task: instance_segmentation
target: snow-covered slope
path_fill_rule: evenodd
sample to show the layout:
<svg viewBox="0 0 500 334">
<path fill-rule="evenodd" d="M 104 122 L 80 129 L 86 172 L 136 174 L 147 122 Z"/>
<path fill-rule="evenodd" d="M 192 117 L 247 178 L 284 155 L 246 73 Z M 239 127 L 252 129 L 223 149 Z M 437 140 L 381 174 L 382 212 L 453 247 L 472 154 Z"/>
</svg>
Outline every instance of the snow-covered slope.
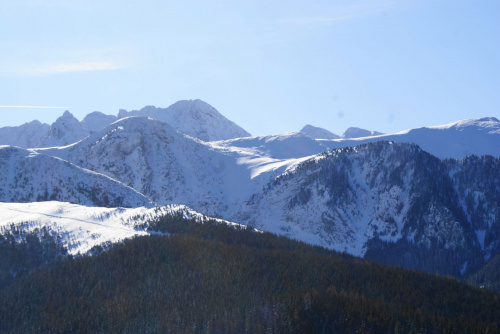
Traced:
<svg viewBox="0 0 500 334">
<path fill-rule="evenodd" d="M 292 132 L 283 134 L 253 137 L 248 137 L 216 142 L 211 143 L 214 145 L 221 147 L 233 147 L 242 149 L 244 151 L 253 153 L 265 157 L 269 157 L 277 159 L 294 159 L 313 155 L 329 149 L 328 146 L 321 143 L 301 132 Z"/>
<path fill-rule="evenodd" d="M 0 201 L 7 202 L 28 202 L 53 200 L 64 201 L 86 205 L 135 207 L 140 206 L 151 206 L 152 204 L 150 200 L 135 190 L 106 176 L 82 168 L 61 159 L 41 154 L 31 150 L 8 146 L 0 146 Z"/>
<path fill-rule="evenodd" d="M 0 145 L 9 145 L 21 147 L 26 148 L 37 147 L 46 136 L 50 128 L 50 125 L 35 120 L 24 124 L 20 126 L 12 127 L 6 127 L 0 128 Z"/>
<path fill-rule="evenodd" d="M 414 129 L 395 134 L 351 139 L 315 139 L 301 131 L 269 136 L 236 138 L 214 141 L 211 130 L 225 136 L 234 131 L 225 129 L 225 119 L 201 101 L 182 101 L 166 109 L 145 108 L 134 113 L 155 117 L 125 117 L 69 146 L 26 150 L 10 147 L 0 147 L 0 166 L 5 173 L 0 178 L 0 200 L 22 202 L 54 199 L 89 205 L 145 206 L 148 201 L 142 194 L 159 204 L 183 204 L 208 215 L 242 223 L 302 240 L 357 255 L 373 254 L 377 246 L 380 254 L 389 254 L 386 247 L 404 247 L 408 254 L 416 250 L 420 257 L 411 261 L 426 261 L 426 250 L 453 257 L 450 273 L 465 272 L 496 252 L 500 252 L 500 226 L 498 206 L 500 195 L 498 159 L 489 157 L 465 157 L 470 154 L 500 156 L 500 122 L 495 118 L 464 120 L 443 126 Z M 88 119 L 86 131 L 97 128 L 99 122 L 108 122 L 112 119 L 96 112 Z M 55 128 L 68 123 L 78 129 L 68 112 Z M 445 158 L 455 158 L 464 160 L 439 160 Z M 129 114 L 122 110 L 121 117 Z"/>
<path fill-rule="evenodd" d="M 240 222 L 265 230 L 286 235 L 290 237 L 361 256 L 369 249 L 370 240 L 396 243 L 402 240 L 423 252 L 426 248 L 441 252 L 452 251 L 455 258 L 446 260 L 454 267 L 450 271 L 456 273 L 472 263 L 479 263 L 488 258 L 489 254 L 500 251 L 498 236 L 500 223 L 497 203 L 500 199 L 500 159 L 471 157 L 462 161 L 442 161 L 423 151 L 417 145 L 380 142 L 355 147 L 325 152 L 291 167 L 266 187 L 262 194 L 255 195 L 248 202 L 249 218 Z M 481 252 L 486 255 L 484 259 L 480 257 Z"/>
<path fill-rule="evenodd" d="M 420 146 L 423 150 L 443 159 L 449 158 L 460 159 L 473 154 L 478 156 L 485 155 L 500 156 L 500 121 L 493 117 L 486 117 L 477 119 L 463 120 L 441 126 L 437 126 L 425 127 L 403 131 L 395 134 L 377 136 L 365 138 L 328 140 L 321 140 L 322 143 L 334 149 L 354 146 L 366 143 L 380 141 L 393 141 L 403 143 L 414 143 Z"/>
<path fill-rule="evenodd" d="M 383 135 L 383 133 L 376 131 L 372 131 L 355 127 L 350 127 L 343 133 L 344 134 L 340 137 L 344 139 L 353 138 L 357 138 L 375 136 Z"/>
<path fill-rule="evenodd" d="M 325 193 L 326 186 L 319 184 L 309 193 L 303 182 L 298 179 L 285 188 L 269 186 L 268 181 L 286 179 L 281 173 L 288 167 L 287 176 L 295 168 L 316 160 L 335 160 L 336 151 L 324 153 L 318 157 L 309 158 L 304 156 L 324 151 L 323 141 L 316 141 L 301 133 L 291 133 L 282 135 L 244 138 L 215 142 L 203 143 L 180 134 L 167 124 L 157 120 L 132 116 L 122 120 L 74 145 L 57 149 L 40 150 L 107 175 L 135 188 L 161 204 L 176 203 L 188 205 L 201 212 L 231 220 L 255 225 L 262 229 L 286 234 L 295 238 L 360 255 L 364 254 L 366 241 L 374 234 L 375 228 L 382 237 L 390 231 L 391 237 L 387 240 L 396 240 L 403 236 L 401 228 L 395 221 L 402 224 L 411 205 L 410 200 L 415 194 L 409 190 L 424 181 L 412 177 L 421 169 L 427 170 L 430 166 L 414 161 L 420 159 L 428 160 L 437 166 L 434 172 L 444 174 L 439 159 L 432 160 L 429 155 L 413 145 L 401 145 L 380 143 L 349 150 L 349 158 L 343 153 L 343 159 L 336 169 L 358 166 L 340 180 L 336 179 L 335 169 L 323 171 L 330 191 Z M 376 180 L 385 186 L 397 178 L 399 186 L 391 189 L 365 188 L 375 180 L 372 174 L 377 175 Z M 301 206 L 296 203 L 318 191 L 323 194 L 311 205 Z M 332 208 L 333 201 L 345 195 L 348 199 Z M 443 212 L 432 212 L 429 216 L 449 217 Z M 352 207 L 353 213 L 340 214 Z M 442 205 L 433 203 L 440 211 Z M 335 219 L 343 224 L 330 223 Z M 362 139 L 349 142 L 358 144 Z M 270 189 L 278 189 L 274 194 Z M 391 217 L 389 222 L 383 217 Z M 441 232 L 450 227 L 442 227 Z M 342 141 L 327 141 L 346 143 Z M 287 224 L 291 221 L 297 224 Z"/>
<path fill-rule="evenodd" d="M 312 138 L 317 139 L 337 139 L 341 137 L 325 129 L 319 127 L 315 127 L 311 125 L 306 125 L 299 131 L 307 135 Z"/>
<path fill-rule="evenodd" d="M 212 218 L 203 215 L 185 206 L 179 205 L 174 205 L 152 208 L 141 207 L 133 208 L 110 208 L 86 206 L 54 201 L 47 202 L 23 203 L 0 203 L 0 229 L 7 232 L 14 228 L 17 236 L 44 229 L 60 236 L 59 241 L 69 254 L 85 254 L 94 247 L 116 242 L 136 236 L 149 234 L 144 222 L 150 222 L 166 216 L 176 217 L 180 216 L 202 223 Z M 218 219 L 214 219 L 220 223 L 232 225 L 241 225 Z"/>
<path fill-rule="evenodd" d="M 250 134 L 234 123 L 222 115 L 214 108 L 205 102 L 198 100 L 184 100 L 179 101 L 165 109 L 148 106 L 138 111 L 136 110 L 128 112 L 124 110 L 120 110 L 118 117 L 122 118 L 130 116 L 145 116 L 161 120 L 167 123 L 175 129 L 180 132 L 204 141 L 215 141 L 250 136 Z"/>
<path fill-rule="evenodd" d="M 47 154 L 57 156 L 88 169 L 107 175 L 141 192 L 159 204 L 187 204 L 195 210 L 218 217 L 229 210 L 235 210 L 253 190 L 250 170 L 243 164 L 238 162 L 239 154 L 228 150 L 216 149 L 210 145 L 179 133 L 166 123 L 155 119 L 140 117 L 127 117 L 114 123 L 105 129 L 91 135 L 80 142 L 68 147 L 38 150 Z"/>
</svg>

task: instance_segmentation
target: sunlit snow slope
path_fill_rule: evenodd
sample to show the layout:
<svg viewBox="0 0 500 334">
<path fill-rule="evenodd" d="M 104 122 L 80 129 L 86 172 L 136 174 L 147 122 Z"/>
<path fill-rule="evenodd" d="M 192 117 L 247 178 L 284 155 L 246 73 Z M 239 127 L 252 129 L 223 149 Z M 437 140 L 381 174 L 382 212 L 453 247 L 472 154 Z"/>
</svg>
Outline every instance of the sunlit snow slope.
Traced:
<svg viewBox="0 0 500 334">
<path fill-rule="evenodd" d="M 181 216 L 187 219 L 193 219 L 198 222 L 202 223 L 212 218 L 203 215 L 182 205 L 172 205 L 154 208 L 139 207 L 135 208 L 109 208 L 86 206 L 54 201 L 47 202 L 25 203 L 6 203 L 0 202 L 0 229 L 5 232 L 15 229 L 18 233 L 14 234 L 20 236 L 26 233 L 39 231 L 43 228 L 61 237 L 60 241 L 70 254 L 84 254 L 96 246 L 112 243 L 136 236 L 148 234 L 143 225 L 146 221 L 153 221 L 163 216 Z M 224 220 L 216 219 L 220 224 L 239 225 Z"/>
<path fill-rule="evenodd" d="M 442 159 L 451 158 L 460 159 L 473 154 L 478 156 L 485 155 L 500 156 L 500 121 L 493 117 L 486 117 L 484 118 L 463 120 L 440 126 L 435 126 L 412 129 L 393 134 L 362 138 L 348 139 L 320 140 L 322 143 L 332 148 L 339 148 L 355 146 L 361 144 L 385 140 L 403 143 L 414 143 L 420 146 L 424 150 Z"/>
</svg>

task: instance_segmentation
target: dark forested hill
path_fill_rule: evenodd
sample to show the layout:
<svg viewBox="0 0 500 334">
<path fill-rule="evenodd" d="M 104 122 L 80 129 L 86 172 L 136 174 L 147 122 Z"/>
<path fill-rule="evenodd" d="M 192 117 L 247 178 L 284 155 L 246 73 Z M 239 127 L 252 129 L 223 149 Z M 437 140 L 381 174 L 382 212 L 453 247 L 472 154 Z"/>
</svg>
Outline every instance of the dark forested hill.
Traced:
<svg viewBox="0 0 500 334">
<path fill-rule="evenodd" d="M 200 224 L 170 217 L 150 225 L 149 229 L 171 234 L 136 238 L 114 246 L 106 252 L 93 251 L 94 255 L 60 260 L 48 267 L 31 273 L 0 291 L 0 332 L 106 332 L 135 333 L 141 332 L 204 333 L 323 333 L 499 333 L 500 299 L 498 294 L 451 279 L 374 263 L 270 234 L 237 229 L 213 223 Z"/>
</svg>

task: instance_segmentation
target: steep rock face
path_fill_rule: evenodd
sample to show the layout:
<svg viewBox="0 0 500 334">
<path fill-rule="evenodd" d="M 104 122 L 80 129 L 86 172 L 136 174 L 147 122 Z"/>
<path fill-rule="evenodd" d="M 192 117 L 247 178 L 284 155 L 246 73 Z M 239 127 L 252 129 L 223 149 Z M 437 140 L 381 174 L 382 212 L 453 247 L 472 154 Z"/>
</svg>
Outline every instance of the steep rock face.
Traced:
<svg viewBox="0 0 500 334">
<path fill-rule="evenodd" d="M 45 138 L 40 142 L 39 147 L 50 147 L 63 146 L 71 144 L 76 142 L 84 138 L 88 135 L 88 131 L 82 127 L 80 123 L 69 111 L 65 111 L 63 115 L 56 120 L 51 126 Z"/>
<path fill-rule="evenodd" d="M 151 206 L 151 201 L 133 189 L 103 175 L 81 168 L 61 159 L 37 153 L 33 151 L 9 146 L 0 146 L 0 187 L 0 202 L 32 202 L 53 200 L 87 205 L 111 207 L 122 206 L 126 207 Z"/>
<path fill-rule="evenodd" d="M 311 125 L 306 125 L 299 131 L 301 132 L 312 138 L 317 139 L 337 139 L 341 137 L 325 129 L 319 127 L 315 127 Z"/>
<path fill-rule="evenodd" d="M 456 180 L 449 176 L 453 166 L 455 177 L 468 168 L 456 162 L 444 162 L 423 151 L 415 145 L 379 142 L 357 147 L 325 152 L 291 168 L 268 185 L 262 194 L 257 194 L 248 201 L 248 210 L 255 213 L 243 223 L 357 255 L 364 255 L 381 260 L 381 249 L 385 249 L 387 254 L 394 251 L 399 247 L 405 250 L 393 256 L 392 263 L 402 262 L 406 266 L 430 271 L 434 268 L 442 268 L 448 261 L 448 266 L 442 272 L 459 276 L 481 265 L 483 260 L 480 255 L 483 250 L 479 237 L 483 236 L 481 229 L 487 229 L 484 235 L 495 236 L 498 224 L 490 220 L 496 213 L 495 204 L 500 200 L 496 190 L 484 195 L 484 201 L 489 203 L 487 212 L 478 216 L 478 222 L 472 224 L 462 205 L 464 192 L 457 191 Z M 475 164 L 475 168 L 488 169 L 489 173 L 496 173 L 486 162 Z M 412 247 L 416 247 L 412 254 L 419 253 L 417 257 L 405 259 L 404 255 Z M 433 258 L 425 258 L 427 253 L 441 253 Z M 479 189 L 482 183 L 469 180 Z M 470 185 L 464 187 L 468 189 L 474 188 Z"/>
<path fill-rule="evenodd" d="M 214 108 L 208 104 L 200 100 L 186 100 L 179 101 L 165 109 L 148 106 L 138 111 L 130 111 L 120 110 L 118 117 L 121 118 L 129 116 L 145 116 L 157 119 L 166 122 L 176 130 L 182 133 L 204 141 L 213 141 L 244 137 L 250 136 L 250 134 L 234 123 L 223 116 Z"/>
<path fill-rule="evenodd" d="M 0 145 L 7 145 L 16 146 L 24 148 L 29 148 L 38 147 L 41 142 L 46 136 L 50 128 L 49 124 L 42 123 L 36 120 L 16 127 L 6 127 L 0 128 Z"/>
</svg>

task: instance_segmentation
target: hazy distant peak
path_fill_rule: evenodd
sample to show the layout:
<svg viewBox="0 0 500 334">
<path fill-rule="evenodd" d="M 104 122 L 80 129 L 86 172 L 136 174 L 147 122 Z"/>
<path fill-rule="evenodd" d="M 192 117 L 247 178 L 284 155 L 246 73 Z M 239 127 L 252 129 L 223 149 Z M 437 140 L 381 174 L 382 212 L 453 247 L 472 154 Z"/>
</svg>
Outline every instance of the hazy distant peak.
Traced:
<svg viewBox="0 0 500 334">
<path fill-rule="evenodd" d="M 337 139 L 341 137 L 325 129 L 307 124 L 299 131 L 307 135 L 312 138 L 317 139 Z"/>
<path fill-rule="evenodd" d="M 40 122 L 39 120 L 34 120 L 29 122 L 23 123 L 26 125 L 36 126 L 45 125 L 49 126 L 48 124 Z"/>
<path fill-rule="evenodd" d="M 225 117 L 217 111 L 214 107 L 207 103 L 201 100 L 197 99 L 195 100 L 181 100 L 171 105 L 167 108 L 170 112 L 177 113 L 182 113 L 189 114 L 197 119 L 199 119 L 203 113 L 211 117 Z"/>
<path fill-rule="evenodd" d="M 68 111 L 70 110 L 65 110 L 62 116 L 63 117 L 69 117 L 74 118 L 73 114 L 70 112 Z"/>
<path fill-rule="evenodd" d="M 63 113 L 63 115 L 56 119 L 56 120 L 51 126 L 52 128 L 56 127 L 60 127 L 62 126 L 66 128 L 68 128 L 68 126 L 78 126 L 80 125 L 78 119 L 71 113 L 67 110 Z"/>
<path fill-rule="evenodd" d="M 108 116 L 103 113 L 99 111 L 96 111 L 92 112 L 86 115 L 83 121 L 88 118 L 90 117 L 99 116 L 103 116 L 101 115 Z"/>
<path fill-rule="evenodd" d="M 95 111 L 85 116 L 81 123 L 82 127 L 91 133 L 98 131 L 106 127 L 118 119 L 115 115 L 107 115 L 99 111 Z"/>
<path fill-rule="evenodd" d="M 374 136 L 383 135 L 383 133 L 376 131 L 372 131 L 355 127 L 349 127 L 344 133 L 341 137 L 342 138 L 357 138 Z"/>
<path fill-rule="evenodd" d="M 135 110 L 128 112 L 125 110 L 120 110 L 118 116 L 120 118 L 131 116 L 144 116 L 154 118 L 166 122 L 176 130 L 187 135 L 206 141 L 215 141 L 250 136 L 250 134 L 218 112 L 215 108 L 203 101 L 199 100 L 181 100 L 171 105 L 167 108 L 159 108 L 152 106 L 147 106 L 139 110 Z"/>
<path fill-rule="evenodd" d="M 40 144 L 40 147 L 62 146 L 70 144 L 82 139 L 88 135 L 87 130 L 85 130 L 77 119 L 67 110 L 66 110 L 61 117 L 57 118 L 57 119 L 50 127 L 46 136 Z"/>
<path fill-rule="evenodd" d="M 138 112 L 145 113 L 158 110 L 158 109 L 162 109 L 160 108 L 158 108 L 152 105 L 148 105 L 144 107 L 139 110 L 140 111 Z"/>
<path fill-rule="evenodd" d="M 119 109 L 118 116 L 117 114 L 118 119 L 120 119 L 126 117 L 128 113 L 128 111 L 124 109 Z"/>
</svg>

